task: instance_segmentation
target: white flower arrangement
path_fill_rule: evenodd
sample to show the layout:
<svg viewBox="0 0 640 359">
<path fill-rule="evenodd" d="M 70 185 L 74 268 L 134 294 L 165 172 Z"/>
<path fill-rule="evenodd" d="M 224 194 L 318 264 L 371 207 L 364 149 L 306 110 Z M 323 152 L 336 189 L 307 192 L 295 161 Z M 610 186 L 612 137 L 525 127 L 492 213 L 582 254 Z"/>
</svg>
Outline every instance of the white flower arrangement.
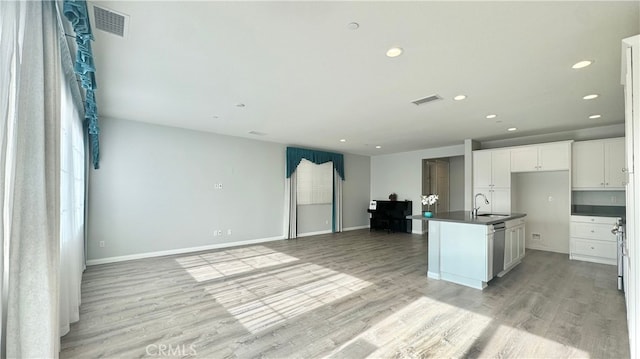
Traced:
<svg viewBox="0 0 640 359">
<path fill-rule="evenodd" d="M 437 200 L 439 199 L 438 195 L 434 194 L 432 194 L 427 196 L 425 195 L 424 194 L 421 198 L 422 205 L 428 205 L 429 207 L 432 205 L 436 204 Z"/>
</svg>

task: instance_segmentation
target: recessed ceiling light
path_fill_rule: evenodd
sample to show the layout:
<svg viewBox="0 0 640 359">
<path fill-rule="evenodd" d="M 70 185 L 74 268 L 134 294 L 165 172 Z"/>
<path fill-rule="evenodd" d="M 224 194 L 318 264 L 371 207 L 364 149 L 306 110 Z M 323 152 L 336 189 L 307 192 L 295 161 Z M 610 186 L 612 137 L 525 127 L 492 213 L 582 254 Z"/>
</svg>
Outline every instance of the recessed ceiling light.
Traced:
<svg viewBox="0 0 640 359">
<path fill-rule="evenodd" d="M 346 139 L 340 139 L 340 142 L 344 142 L 343 143 L 347 141 Z"/>
<path fill-rule="evenodd" d="M 399 56 L 403 53 L 403 49 L 398 47 L 393 47 L 386 51 L 386 56 L 394 58 Z"/>
<path fill-rule="evenodd" d="M 466 96 L 464 95 L 458 95 L 453 98 L 456 101 L 458 101 L 466 99 Z"/>
<path fill-rule="evenodd" d="M 510 127 L 512 128 L 508 128 L 507 131 L 512 132 L 517 130 L 517 128 L 515 127 Z"/>
<path fill-rule="evenodd" d="M 571 67 L 574 69 L 579 69 L 584 68 L 592 64 L 592 61 L 587 60 L 583 60 L 583 61 L 578 62 Z"/>
<path fill-rule="evenodd" d="M 360 25 L 356 22 L 352 22 L 347 25 L 348 30 L 349 29 L 352 30 L 356 30 L 358 29 Z"/>
<path fill-rule="evenodd" d="M 587 95 L 583 97 L 583 99 L 588 100 L 597 98 L 600 95 L 596 94 L 589 94 L 591 95 Z"/>
<path fill-rule="evenodd" d="M 490 114 L 485 117 L 488 119 L 492 119 L 497 117 L 497 115 L 495 114 Z"/>
<path fill-rule="evenodd" d="M 243 103 L 240 103 L 236 104 L 236 107 L 241 107 L 239 108 L 245 107 L 245 104 Z"/>
<path fill-rule="evenodd" d="M 379 145 L 376 145 L 375 147 L 376 149 L 380 149 L 383 147 Z"/>
<path fill-rule="evenodd" d="M 594 114 L 596 115 L 591 115 L 590 114 L 589 119 L 596 119 L 601 118 L 601 115 L 600 114 Z"/>
</svg>

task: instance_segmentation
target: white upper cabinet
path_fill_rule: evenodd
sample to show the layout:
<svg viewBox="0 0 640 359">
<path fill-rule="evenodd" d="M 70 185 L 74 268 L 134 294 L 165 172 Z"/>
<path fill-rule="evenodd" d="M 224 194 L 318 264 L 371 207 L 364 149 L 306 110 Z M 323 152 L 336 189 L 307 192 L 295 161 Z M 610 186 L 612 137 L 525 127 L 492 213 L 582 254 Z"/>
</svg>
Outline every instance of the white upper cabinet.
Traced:
<svg viewBox="0 0 640 359">
<path fill-rule="evenodd" d="M 475 187 L 490 187 L 492 184 L 492 151 L 473 151 L 473 183 Z"/>
<path fill-rule="evenodd" d="M 568 170 L 570 166 L 571 141 L 518 147 L 511 149 L 511 172 L 555 171 L 564 170 Z"/>
<path fill-rule="evenodd" d="M 624 154 L 625 146 L 624 138 L 616 138 L 614 139 L 575 142 L 573 145 L 572 157 L 573 155 L 572 168 L 572 187 L 576 189 L 595 190 L 593 189 L 624 190 L 625 175 L 624 171 L 625 163 L 625 158 Z"/>
<path fill-rule="evenodd" d="M 474 187 L 494 187 L 507 188 L 511 186 L 510 154 L 510 150 L 483 150 L 481 151 L 474 151 L 473 154 Z"/>
<path fill-rule="evenodd" d="M 496 150 L 482 150 L 473 152 L 474 194 L 483 193 L 487 198 L 490 203 L 487 206 L 482 199 L 478 199 L 479 213 L 510 213 L 511 209 L 511 188 L 510 149 L 498 149 Z"/>
<path fill-rule="evenodd" d="M 604 186 L 604 145 L 602 141 L 583 141 L 574 143 L 572 153 L 573 158 L 572 165 L 572 188 L 595 188 Z"/>
<path fill-rule="evenodd" d="M 538 147 L 521 147 L 513 149 L 511 155 L 511 170 L 514 172 L 523 172 L 538 171 Z"/>
<path fill-rule="evenodd" d="M 511 179 L 510 156 L 510 150 L 493 150 L 492 153 L 492 181 L 493 187 L 506 188 L 511 187 Z"/>
<path fill-rule="evenodd" d="M 604 171 L 605 187 L 613 188 L 614 187 L 623 190 L 626 184 L 625 163 L 625 140 L 623 137 L 618 139 L 608 140 L 604 142 Z"/>
</svg>

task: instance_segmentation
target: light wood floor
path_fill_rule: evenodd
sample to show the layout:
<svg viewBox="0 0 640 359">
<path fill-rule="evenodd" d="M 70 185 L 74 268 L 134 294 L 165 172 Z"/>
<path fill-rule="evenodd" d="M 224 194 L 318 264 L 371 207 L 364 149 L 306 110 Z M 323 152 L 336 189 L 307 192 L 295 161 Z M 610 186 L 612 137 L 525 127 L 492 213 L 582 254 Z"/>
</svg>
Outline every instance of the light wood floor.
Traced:
<svg viewBox="0 0 640 359">
<path fill-rule="evenodd" d="M 80 320 L 62 340 L 61 358 L 190 356 L 201 358 L 314 358 L 318 357 L 351 358 L 482 357 L 543 358 L 556 357 L 629 358 L 624 296 L 616 289 L 616 267 L 568 260 L 568 255 L 528 250 L 524 262 L 503 278 L 493 280 L 484 291 L 426 278 L 427 242 L 424 236 L 359 230 L 336 235 L 326 235 L 190 254 L 139 260 L 89 267 L 84 274 Z"/>
</svg>

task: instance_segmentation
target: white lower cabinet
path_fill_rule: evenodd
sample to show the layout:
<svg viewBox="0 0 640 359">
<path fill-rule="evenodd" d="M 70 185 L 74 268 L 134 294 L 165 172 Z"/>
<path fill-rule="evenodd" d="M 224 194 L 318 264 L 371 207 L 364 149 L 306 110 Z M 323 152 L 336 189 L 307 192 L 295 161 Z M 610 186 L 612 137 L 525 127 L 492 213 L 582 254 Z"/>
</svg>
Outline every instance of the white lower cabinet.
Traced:
<svg viewBox="0 0 640 359">
<path fill-rule="evenodd" d="M 575 260 L 580 260 L 605 264 L 616 265 L 617 259 L 617 247 L 616 236 L 610 232 L 618 218 L 610 217 L 584 216 L 571 216 L 570 231 L 570 259 Z"/>
<path fill-rule="evenodd" d="M 524 218 L 521 218 L 505 222 L 505 242 L 504 265 L 504 269 L 507 270 L 519 263 L 525 255 L 525 222 Z"/>
</svg>

